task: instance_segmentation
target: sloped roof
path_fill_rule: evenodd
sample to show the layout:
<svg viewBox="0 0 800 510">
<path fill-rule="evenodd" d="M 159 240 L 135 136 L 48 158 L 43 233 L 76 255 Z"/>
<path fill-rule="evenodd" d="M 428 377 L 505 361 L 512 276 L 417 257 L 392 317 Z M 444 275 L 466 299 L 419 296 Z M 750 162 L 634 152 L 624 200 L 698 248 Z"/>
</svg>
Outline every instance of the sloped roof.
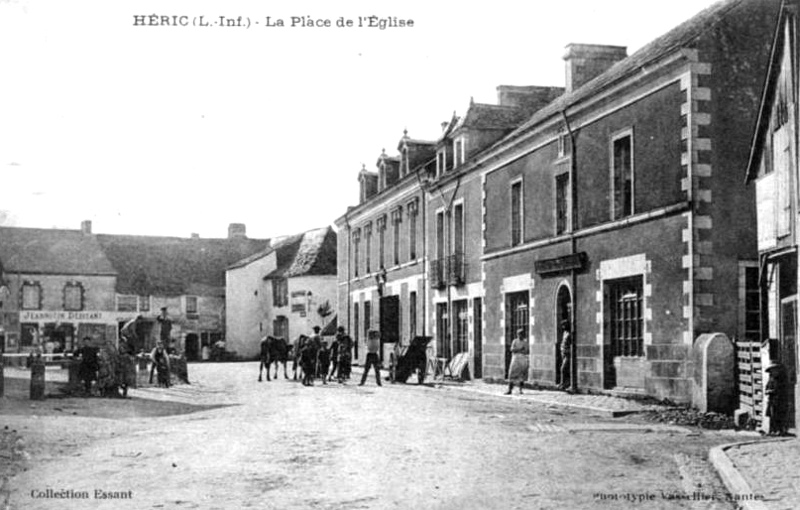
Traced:
<svg viewBox="0 0 800 510">
<path fill-rule="evenodd" d="M 275 246 L 277 265 L 276 269 L 264 277 L 264 279 L 316 275 L 337 275 L 336 259 L 337 247 L 336 234 L 331 227 L 324 227 L 293 236 Z"/>
<path fill-rule="evenodd" d="M 98 234 L 97 239 L 105 253 L 118 273 L 117 292 L 124 294 L 155 295 L 181 295 L 185 294 L 216 295 L 225 287 L 225 270 L 232 263 L 265 249 L 268 245 L 268 240 L 242 238 L 226 239 L 196 239 L 172 237 L 134 236 Z"/>
<path fill-rule="evenodd" d="M 106 256 L 96 238 L 79 230 L 47 229 L 7 227 L 0 227 L 0 261 L 4 270 L 10 272 L 75 275 L 116 275 L 115 268 Z"/>
<path fill-rule="evenodd" d="M 747 0 L 724 0 L 710 6 L 685 22 L 649 43 L 630 56 L 618 62 L 606 71 L 570 93 L 566 93 L 538 111 L 526 122 L 503 140 L 508 141 L 534 127 L 551 116 L 558 114 L 566 108 L 583 100 L 592 97 L 605 88 L 639 70 L 644 66 L 655 62 L 686 46 L 713 26 L 725 18 L 728 13 Z"/>
<path fill-rule="evenodd" d="M 781 72 L 781 60 L 784 56 L 784 28 L 786 21 L 786 9 L 784 6 L 779 15 L 779 20 L 776 25 L 766 77 L 765 84 L 760 102 L 758 114 L 756 120 L 756 124 L 751 142 L 749 158 L 745 173 L 745 182 L 749 182 L 757 176 L 767 130 L 769 126 L 769 119 L 777 85 L 777 81 Z"/>
<path fill-rule="evenodd" d="M 464 127 L 480 129 L 508 129 L 517 127 L 531 115 L 529 111 L 520 107 L 479 103 L 471 103 L 469 109 L 459 123 L 458 127 Z"/>
</svg>

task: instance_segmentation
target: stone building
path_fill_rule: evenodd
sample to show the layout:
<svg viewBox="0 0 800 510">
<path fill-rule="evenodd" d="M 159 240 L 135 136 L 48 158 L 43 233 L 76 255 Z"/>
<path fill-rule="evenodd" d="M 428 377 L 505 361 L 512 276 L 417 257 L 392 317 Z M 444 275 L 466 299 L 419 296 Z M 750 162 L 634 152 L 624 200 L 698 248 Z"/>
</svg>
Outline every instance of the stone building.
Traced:
<svg viewBox="0 0 800 510">
<path fill-rule="evenodd" d="M 213 239 L 93 234 L 90 221 L 84 221 L 80 230 L 0 228 L 0 261 L 4 283 L 0 288 L 6 352 L 27 352 L 37 344 L 45 345 L 47 341 L 60 342 L 66 350 L 74 349 L 76 340 L 88 335 L 98 342 L 116 341 L 120 325 L 138 315 L 144 316 L 139 327 L 141 341 L 137 349 L 148 350 L 154 346 L 160 327 L 156 317 L 165 306 L 173 325 L 171 333 L 173 347 L 184 350 L 189 360 L 199 358 L 201 347 L 225 337 L 225 269 L 228 265 L 268 246 L 269 240 L 248 239 L 242 224 L 231 224 L 228 239 Z"/>
<path fill-rule="evenodd" d="M 494 379 L 506 378 L 511 337 L 518 328 L 526 331 L 531 350 L 529 380 L 542 385 L 575 384 L 577 388 L 644 394 L 690 403 L 706 373 L 694 360 L 697 338 L 706 333 L 720 332 L 732 339 L 748 333 L 745 318 L 752 312 L 750 269 L 758 265 L 753 189 L 743 185 L 740 170 L 747 163 L 747 149 L 766 70 L 779 1 L 731 0 L 718 3 L 628 56 L 625 47 L 582 44 L 569 45 L 564 56 L 567 81 L 563 90 L 543 87 L 500 88 L 498 106 L 471 105 L 466 114 L 447 123 L 441 139 L 433 143 L 436 161 L 422 170 L 403 175 L 403 156 L 380 160 L 400 165 L 399 180 L 377 178 L 374 188 L 368 171 L 361 174 L 361 203 L 336 221 L 350 236 L 340 236 L 340 324 L 346 316 L 355 332 L 363 328 L 363 307 L 370 303 L 369 324 L 384 326 L 382 297 L 429 288 L 423 300 L 422 320 L 436 336 L 435 355 L 446 360 L 461 351 L 471 352 L 473 374 Z M 371 221 L 386 229 L 380 218 L 406 207 L 416 196 L 424 204 L 425 228 L 414 235 L 425 238 L 422 259 L 374 268 L 364 276 L 364 240 Z M 559 381 L 560 354 L 556 343 L 564 320 L 572 328 L 576 344 L 569 381 Z M 502 109 L 505 100 L 524 110 L 516 117 Z"/>
</svg>

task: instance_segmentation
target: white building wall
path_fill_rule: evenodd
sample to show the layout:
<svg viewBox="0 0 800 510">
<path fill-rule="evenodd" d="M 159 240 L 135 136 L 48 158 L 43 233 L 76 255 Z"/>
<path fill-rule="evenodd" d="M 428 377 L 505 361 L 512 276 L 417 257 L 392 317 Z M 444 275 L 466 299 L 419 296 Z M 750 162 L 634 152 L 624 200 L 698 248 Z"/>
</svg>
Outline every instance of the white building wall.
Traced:
<svg viewBox="0 0 800 510">
<path fill-rule="evenodd" d="M 274 251 L 256 260 L 245 266 L 226 271 L 226 350 L 235 351 L 239 357 L 254 357 L 258 355 L 260 339 L 266 334 L 271 333 L 271 319 L 267 318 L 266 310 L 271 302 L 271 288 L 262 278 L 276 268 L 276 257 Z"/>
</svg>

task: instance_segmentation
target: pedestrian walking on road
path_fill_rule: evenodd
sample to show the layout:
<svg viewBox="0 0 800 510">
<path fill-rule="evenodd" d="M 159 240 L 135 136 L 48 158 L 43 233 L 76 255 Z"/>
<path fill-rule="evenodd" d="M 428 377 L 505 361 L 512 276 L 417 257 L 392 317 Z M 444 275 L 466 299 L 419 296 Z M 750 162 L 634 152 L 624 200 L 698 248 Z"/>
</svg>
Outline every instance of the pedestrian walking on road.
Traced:
<svg viewBox="0 0 800 510">
<path fill-rule="evenodd" d="M 511 349 L 512 358 L 510 363 L 508 376 L 509 386 L 506 395 L 511 395 L 513 388 L 515 382 L 519 385 L 519 393 L 523 394 L 523 382 L 527 379 L 528 365 L 528 356 L 529 352 L 527 339 L 525 334 L 525 330 L 521 328 L 517 332 L 517 338 L 512 342 Z"/>
<path fill-rule="evenodd" d="M 328 380 L 332 381 L 334 376 L 336 373 L 338 366 L 339 337 L 338 328 L 337 333 L 330 347 L 330 357 L 331 369 L 329 373 Z"/>
<path fill-rule="evenodd" d="M 367 354 L 361 381 L 358 386 L 364 385 L 367 378 L 370 367 L 374 367 L 377 385 L 382 386 L 380 375 L 380 361 L 379 357 L 380 345 L 380 332 L 372 330 L 368 332 L 366 343 Z"/>
<path fill-rule="evenodd" d="M 787 391 L 787 379 L 785 371 L 782 365 L 776 362 L 772 362 L 766 369 L 769 377 L 765 390 L 767 397 L 767 405 L 765 416 L 770 417 L 768 435 L 774 435 L 783 436 L 787 435 L 788 428 L 787 423 L 787 410 L 788 406 Z"/>
<path fill-rule="evenodd" d="M 338 370 L 337 374 L 338 382 L 341 383 L 350 378 L 350 374 L 352 365 L 352 355 L 353 341 L 351 337 L 347 335 L 343 326 L 339 326 L 337 330 L 338 354 Z"/>
<path fill-rule="evenodd" d="M 570 323 L 567 319 L 561 322 L 562 335 L 559 347 L 561 355 L 560 380 L 558 387 L 559 389 L 566 390 L 570 385 L 570 378 L 571 356 L 573 339 L 570 328 Z"/>
</svg>

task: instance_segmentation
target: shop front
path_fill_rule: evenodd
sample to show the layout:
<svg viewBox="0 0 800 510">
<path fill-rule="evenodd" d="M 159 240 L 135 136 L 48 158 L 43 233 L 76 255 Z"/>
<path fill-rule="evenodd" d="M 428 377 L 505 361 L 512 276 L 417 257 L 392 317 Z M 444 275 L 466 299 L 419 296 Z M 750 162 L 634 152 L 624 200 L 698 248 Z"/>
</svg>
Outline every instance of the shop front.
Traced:
<svg viewBox="0 0 800 510">
<path fill-rule="evenodd" d="M 45 353 L 71 352 L 78 347 L 82 338 L 89 337 L 94 345 L 98 346 L 110 341 L 117 345 L 119 325 L 135 317 L 137 313 L 108 311 L 20 311 L 16 323 L 18 328 L 5 326 L 5 353 L 24 353 L 33 351 L 37 346 Z M 15 321 L 8 321 L 10 326 Z"/>
</svg>

